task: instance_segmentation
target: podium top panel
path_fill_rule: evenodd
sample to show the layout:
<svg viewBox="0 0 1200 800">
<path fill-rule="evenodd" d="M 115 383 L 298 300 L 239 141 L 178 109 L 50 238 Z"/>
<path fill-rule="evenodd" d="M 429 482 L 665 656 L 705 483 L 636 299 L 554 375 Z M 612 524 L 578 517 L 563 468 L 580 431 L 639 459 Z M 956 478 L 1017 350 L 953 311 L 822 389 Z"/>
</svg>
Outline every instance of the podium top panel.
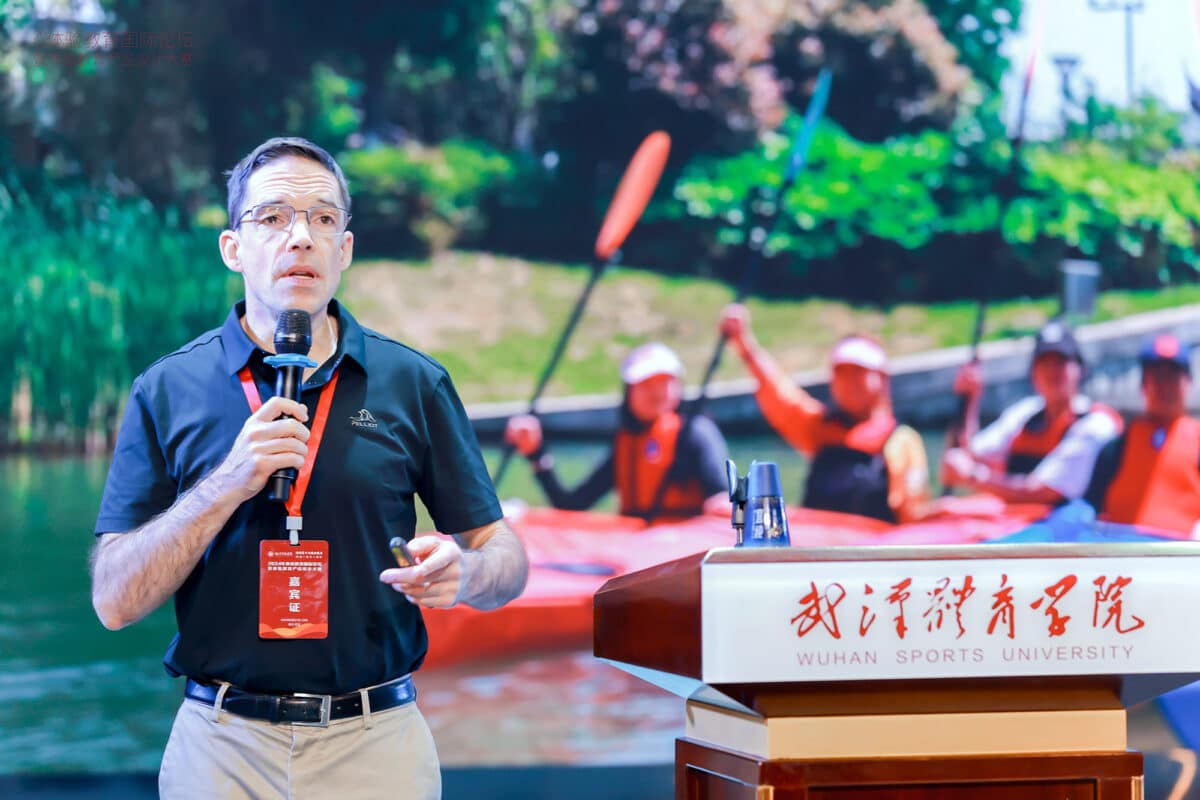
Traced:
<svg viewBox="0 0 1200 800">
<path fill-rule="evenodd" d="M 1126 701 L 1152 695 L 1160 677 L 1200 674 L 1200 542 L 1104 543 L 803 548 L 723 548 L 611 580 L 596 595 L 596 655 L 619 664 L 692 679 L 699 685 L 812 685 L 862 681 L 971 680 L 1112 675 Z"/>
<path fill-rule="evenodd" d="M 708 551 L 703 564 L 738 563 L 773 563 L 863 561 L 921 561 L 983 559 L 1045 559 L 1115 557 L 1151 558 L 1155 557 L 1200 556 L 1200 541 L 1165 541 L 1155 542 L 1036 543 L 936 545 L 879 545 L 824 547 L 740 547 L 718 548 Z"/>
</svg>

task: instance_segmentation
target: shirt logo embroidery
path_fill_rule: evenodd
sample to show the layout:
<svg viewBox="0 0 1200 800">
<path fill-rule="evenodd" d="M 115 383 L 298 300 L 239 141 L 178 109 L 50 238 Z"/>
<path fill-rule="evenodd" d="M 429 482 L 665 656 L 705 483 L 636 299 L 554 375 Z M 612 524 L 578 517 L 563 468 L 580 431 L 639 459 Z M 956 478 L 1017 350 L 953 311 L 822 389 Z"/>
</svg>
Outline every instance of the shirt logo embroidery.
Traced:
<svg viewBox="0 0 1200 800">
<path fill-rule="evenodd" d="M 349 418 L 352 426 L 365 429 L 374 429 L 378 427 L 378 422 L 374 417 L 367 409 L 363 408 L 358 411 L 355 415 Z"/>
</svg>

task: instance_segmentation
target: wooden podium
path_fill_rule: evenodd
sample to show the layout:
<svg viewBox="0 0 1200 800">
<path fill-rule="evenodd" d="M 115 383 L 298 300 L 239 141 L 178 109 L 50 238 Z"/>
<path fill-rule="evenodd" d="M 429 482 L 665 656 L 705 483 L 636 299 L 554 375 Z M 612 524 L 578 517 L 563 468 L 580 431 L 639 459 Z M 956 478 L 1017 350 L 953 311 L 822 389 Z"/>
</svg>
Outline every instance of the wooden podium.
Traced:
<svg viewBox="0 0 1200 800">
<path fill-rule="evenodd" d="M 686 699 L 686 733 L 676 744 L 676 800 L 1009 800 L 1141 800 L 1142 756 L 1127 750 L 1125 708 L 1200 677 L 1200 542 L 824 548 L 719 549 L 612 579 L 595 594 L 595 656 Z"/>
</svg>

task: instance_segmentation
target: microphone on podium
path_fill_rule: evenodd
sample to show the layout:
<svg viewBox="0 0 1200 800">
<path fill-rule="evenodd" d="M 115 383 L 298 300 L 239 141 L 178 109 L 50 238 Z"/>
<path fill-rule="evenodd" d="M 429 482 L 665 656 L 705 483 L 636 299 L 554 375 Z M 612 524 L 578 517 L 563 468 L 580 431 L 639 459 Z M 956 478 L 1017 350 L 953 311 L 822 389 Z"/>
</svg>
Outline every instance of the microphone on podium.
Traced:
<svg viewBox="0 0 1200 800">
<path fill-rule="evenodd" d="M 308 355 L 312 342 L 310 314 L 300 309 L 284 310 L 278 319 L 274 337 L 275 355 L 266 358 L 264 362 L 276 368 L 276 395 L 300 402 L 304 369 L 318 366 Z M 286 504 L 298 471 L 293 468 L 284 468 L 273 473 L 268 481 L 269 499 Z"/>
<path fill-rule="evenodd" d="M 790 547 L 790 535 L 778 468 L 775 463 L 752 461 L 746 477 L 739 477 L 736 464 L 731 459 L 726 459 L 726 469 L 731 507 L 731 522 L 737 536 L 736 546 L 775 546 Z"/>
</svg>

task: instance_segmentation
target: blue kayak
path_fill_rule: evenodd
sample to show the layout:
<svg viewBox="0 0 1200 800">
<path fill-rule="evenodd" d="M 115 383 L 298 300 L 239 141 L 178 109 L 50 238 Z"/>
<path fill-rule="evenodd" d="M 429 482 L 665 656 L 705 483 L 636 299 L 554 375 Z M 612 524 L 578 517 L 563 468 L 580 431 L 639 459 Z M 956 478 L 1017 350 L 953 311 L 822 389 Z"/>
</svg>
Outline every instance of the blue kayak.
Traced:
<svg viewBox="0 0 1200 800">
<path fill-rule="evenodd" d="M 990 543 L 1039 543 L 1146 542 L 1178 540 L 1187 536 L 1097 520 L 1093 508 L 1084 501 L 1076 500 L 1059 507 L 1044 518 L 1016 532 L 991 540 Z"/>
</svg>

